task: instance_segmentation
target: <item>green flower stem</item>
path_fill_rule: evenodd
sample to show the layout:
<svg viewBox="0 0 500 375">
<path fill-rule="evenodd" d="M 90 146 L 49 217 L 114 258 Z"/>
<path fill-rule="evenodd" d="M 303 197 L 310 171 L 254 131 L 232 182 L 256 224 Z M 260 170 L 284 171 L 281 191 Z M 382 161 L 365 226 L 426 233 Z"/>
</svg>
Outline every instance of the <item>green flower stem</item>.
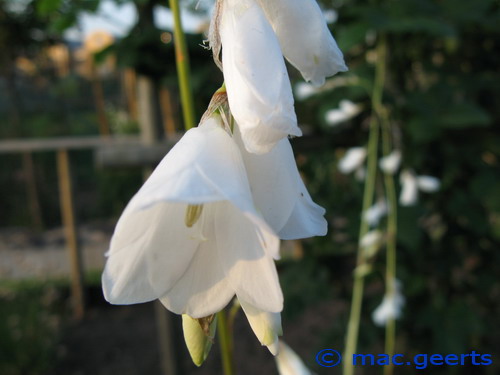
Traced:
<svg viewBox="0 0 500 375">
<path fill-rule="evenodd" d="M 370 133 L 368 146 L 367 167 L 367 177 L 365 183 L 358 244 L 357 265 L 354 273 L 353 292 L 351 304 L 351 308 L 347 330 L 343 367 L 343 375 L 354 375 L 354 367 L 351 358 L 355 352 L 356 354 L 364 289 L 364 279 L 366 275 L 367 259 L 360 245 L 361 240 L 368 231 L 370 227 L 364 218 L 364 214 L 373 204 L 376 182 L 380 125 L 380 119 L 378 115 L 383 107 L 382 103 L 382 99 L 385 81 L 386 57 L 386 52 L 385 41 L 382 37 L 377 46 L 377 63 L 375 69 L 375 75 L 371 101 L 372 109 L 372 114 L 370 124 Z"/>
<path fill-rule="evenodd" d="M 218 322 L 217 324 L 218 336 L 220 347 L 223 367 L 223 371 L 224 375 L 231 375 L 235 374 L 234 370 L 233 357 L 233 352 L 232 333 L 229 328 L 225 310 L 221 310 L 217 315 Z"/>
<path fill-rule="evenodd" d="M 395 185 L 393 176 L 388 173 L 384 173 L 384 184 L 389 208 L 388 212 L 387 233 L 386 272 L 385 280 L 386 284 L 386 293 L 393 295 L 396 293 L 395 287 L 396 271 L 396 258 L 397 236 L 397 198 Z M 382 146 L 384 155 L 388 155 L 392 152 L 391 131 L 391 126 L 387 112 L 385 108 L 381 108 L 380 116 L 382 129 Z M 396 327 L 394 319 L 389 319 L 386 325 L 386 334 L 385 353 L 392 357 L 395 349 Z M 384 367 L 384 375 L 392 375 L 394 370 L 393 364 Z"/>
<path fill-rule="evenodd" d="M 196 125 L 196 117 L 193 102 L 193 98 L 190 79 L 189 55 L 188 54 L 185 36 L 182 25 L 181 20 L 179 4 L 179 0 L 169 0 L 169 4 L 173 15 L 174 23 L 174 38 L 176 62 L 182 107 L 185 130 L 188 130 Z"/>
</svg>

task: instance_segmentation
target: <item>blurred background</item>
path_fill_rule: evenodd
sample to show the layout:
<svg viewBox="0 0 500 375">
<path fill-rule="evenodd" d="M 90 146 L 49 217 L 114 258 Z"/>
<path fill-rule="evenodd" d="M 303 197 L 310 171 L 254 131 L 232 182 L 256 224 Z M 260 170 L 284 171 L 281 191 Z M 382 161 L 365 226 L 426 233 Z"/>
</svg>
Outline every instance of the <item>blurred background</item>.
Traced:
<svg viewBox="0 0 500 375">
<path fill-rule="evenodd" d="M 184 348 L 179 318 L 167 314 L 152 303 L 134 306 L 110 306 L 102 299 L 100 274 L 112 229 L 127 202 L 142 184 L 144 169 L 155 165 L 179 136 L 183 128 L 177 84 L 171 16 L 165 0 L 0 0 L 0 375 L 221 374 L 217 344 L 203 367 L 195 368 Z M 500 3 L 495 0 L 411 0 L 401 1 L 335 0 L 320 2 L 327 21 L 345 55 L 350 71 L 331 78 L 320 90 L 304 83 L 295 68 L 288 66 L 296 97 L 297 115 L 305 136 L 292 141 L 300 171 L 314 200 L 326 208 L 330 231 L 326 237 L 282 244 L 285 255 L 278 265 L 285 298 L 284 339 L 317 374 L 341 373 L 317 366 L 313 358 L 323 347 L 343 350 L 352 288 L 352 272 L 355 267 L 363 188 L 363 173 L 344 174 L 337 167 L 348 149 L 367 145 L 377 41 L 382 33 L 388 44 L 387 71 L 384 100 L 389 112 L 395 147 L 402 152 L 401 170 L 437 178 L 440 188 L 422 192 L 398 210 L 397 271 L 406 303 L 397 326 L 396 353 L 468 353 L 473 350 L 493 355 L 492 366 L 435 366 L 426 370 L 433 374 L 499 374 L 500 336 L 500 114 Z M 212 2 L 182 1 L 198 119 L 223 79 L 204 44 Z M 385 256 L 380 251 L 367 278 L 358 352 L 384 353 L 384 330 L 372 322 L 372 313 L 384 297 Z M 235 322 L 236 368 L 239 374 L 278 373 L 271 355 L 258 342 L 241 312 Z M 359 374 L 380 374 L 382 368 L 358 368 Z M 414 368 L 396 368 L 396 374 L 413 374 Z M 397 190 L 402 189 L 396 172 Z"/>
</svg>

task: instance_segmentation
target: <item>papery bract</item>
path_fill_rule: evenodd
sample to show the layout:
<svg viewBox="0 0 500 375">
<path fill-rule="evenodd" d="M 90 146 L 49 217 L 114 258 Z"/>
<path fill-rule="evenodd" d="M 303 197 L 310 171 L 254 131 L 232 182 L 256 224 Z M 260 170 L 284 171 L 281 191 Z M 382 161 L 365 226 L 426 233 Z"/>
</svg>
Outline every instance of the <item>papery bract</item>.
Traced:
<svg viewBox="0 0 500 375">
<path fill-rule="evenodd" d="M 294 109 L 294 101 L 290 82 L 279 44 L 272 28 L 256 0 L 227 0 L 223 2 L 219 28 L 223 48 L 222 55 L 223 70 L 229 103 L 232 114 L 240 127 L 245 147 L 249 152 L 261 154 L 268 152 L 281 139 L 289 135 L 298 136 L 302 134 L 297 125 L 297 121 Z"/>
<path fill-rule="evenodd" d="M 324 16 L 315 0 L 258 0 L 262 7 L 278 38 L 284 56 L 299 70 L 306 81 L 310 81 L 317 86 L 324 84 L 326 77 L 331 76 L 339 72 L 348 70 L 342 54 L 328 28 Z"/>
<path fill-rule="evenodd" d="M 111 303 L 122 304 L 138 303 L 158 299 L 171 311 L 197 318 L 209 316 L 223 309 L 234 295 L 258 309 L 269 312 L 278 312 L 282 310 L 283 299 L 273 258 L 278 257 L 279 239 L 255 210 L 241 155 L 231 136 L 222 129 L 220 121 L 211 118 L 198 127 L 190 130 L 166 156 L 131 201 L 121 216 L 112 239 L 107 262 L 102 280 L 105 298 Z M 186 210 L 190 205 L 203 205 L 198 219 L 189 228 L 185 223 Z"/>
</svg>

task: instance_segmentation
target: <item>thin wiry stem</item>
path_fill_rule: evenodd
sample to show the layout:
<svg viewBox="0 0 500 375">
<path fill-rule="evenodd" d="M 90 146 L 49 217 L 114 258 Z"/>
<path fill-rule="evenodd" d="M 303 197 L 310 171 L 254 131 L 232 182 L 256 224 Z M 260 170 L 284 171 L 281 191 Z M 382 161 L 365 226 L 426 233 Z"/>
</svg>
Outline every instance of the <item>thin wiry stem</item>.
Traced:
<svg viewBox="0 0 500 375">
<path fill-rule="evenodd" d="M 233 357 L 233 352 L 232 333 L 229 327 L 227 319 L 225 310 L 221 310 L 221 311 L 217 313 L 218 325 L 218 336 L 221 353 L 222 360 L 223 370 L 224 375 L 231 375 L 235 374 L 234 370 Z"/>
<path fill-rule="evenodd" d="M 174 23 L 174 38 L 176 61 L 181 100 L 185 130 L 188 130 L 196 125 L 196 117 L 194 108 L 194 104 L 191 86 L 190 73 L 189 57 L 187 49 L 185 34 L 182 25 L 180 13 L 180 9 L 178 0 L 169 0 L 169 4 L 173 15 Z"/>
<path fill-rule="evenodd" d="M 364 279 L 366 275 L 365 271 L 367 264 L 367 260 L 362 247 L 360 245 L 361 239 L 365 236 L 369 229 L 369 224 L 364 218 L 365 213 L 373 203 L 377 172 L 378 149 L 380 126 L 380 120 L 378 116 L 382 107 L 382 99 L 385 81 L 386 53 L 385 41 L 382 37 L 377 46 L 377 63 L 375 69 L 375 75 L 371 101 L 372 109 L 372 114 L 370 124 L 370 132 L 368 148 L 367 165 L 367 177 L 365 183 L 358 244 L 357 264 L 354 274 L 353 292 L 349 320 L 347 330 L 343 367 L 343 375 L 354 375 L 354 367 L 352 361 L 352 355 L 356 353 L 358 338 L 364 290 Z"/>
</svg>

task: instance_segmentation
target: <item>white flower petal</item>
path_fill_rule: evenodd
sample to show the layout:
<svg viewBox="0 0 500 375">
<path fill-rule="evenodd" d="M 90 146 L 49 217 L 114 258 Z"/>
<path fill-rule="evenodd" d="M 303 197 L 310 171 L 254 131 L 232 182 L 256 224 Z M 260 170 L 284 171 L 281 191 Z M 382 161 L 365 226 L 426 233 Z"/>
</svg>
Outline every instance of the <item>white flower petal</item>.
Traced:
<svg viewBox="0 0 500 375">
<path fill-rule="evenodd" d="M 440 186 L 440 180 L 435 177 L 423 175 L 417 177 L 417 181 L 418 187 L 421 191 L 429 193 L 435 192 L 439 190 Z"/>
<path fill-rule="evenodd" d="M 267 153 L 281 139 L 291 135 L 298 136 L 302 134 L 297 125 L 292 91 L 290 82 L 278 41 L 262 10 L 255 0 L 228 0 L 224 3 L 220 27 L 220 32 L 223 49 L 222 56 L 224 76 L 230 108 L 237 123 L 240 128 L 245 146 L 248 151 L 255 153 Z"/>
<path fill-rule="evenodd" d="M 273 230 L 283 239 L 297 239 L 326 234 L 327 224 L 324 218 L 325 210 L 313 202 L 300 176 L 290 143 L 287 139 L 283 139 L 268 153 L 260 155 L 250 153 L 242 148 L 241 152 L 249 180 L 252 193 L 256 207 Z M 242 143 L 238 129 L 234 130 L 234 138 L 238 145 Z"/>
<path fill-rule="evenodd" d="M 147 210 L 141 211 L 132 211 L 129 205 L 122 215 L 118 223 L 110 245 L 109 255 L 102 278 L 103 292 L 107 301 L 116 304 L 127 304 L 151 301 L 166 293 L 177 281 L 182 275 L 189 264 L 198 246 L 197 233 L 196 228 L 186 228 L 183 218 L 187 205 L 178 203 L 171 204 L 161 203 Z"/>
<path fill-rule="evenodd" d="M 299 356 L 287 345 L 280 339 L 279 344 L 280 352 L 276 359 L 279 375 L 312 375 L 312 373 L 305 365 Z"/>
<path fill-rule="evenodd" d="M 417 202 L 418 198 L 418 187 L 417 180 L 415 176 L 412 171 L 407 170 L 402 171 L 400 176 L 400 180 L 402 187 L 400 194 L 399 201 L 402 206 L 409 206 L 413 205 Z"/>
<path fill-rule="evenodd" d="M 350 173 L 354 171 L 358 168 L 361 167 L 366 157 L 366 149 L 363 147 L 355 147 L 347 150 L 346 154 L 343 157 L 339 162 L 338 167 L 340 172 L 346 174 Z"/>
<path fill-rule="evenodd" d="M 280 313 L 269 313 L 256 308 L 242 299 L 238 299 L 241 305 L 252 329 L 261 344 L 267 346 L 270 351 L 273 355 L 278 355 L 278 336 L 282 336 L 281 317 Z"/>
<path fill-rule="evenodd" d="M 323 236 L 327 234 L 327 222 L 324 217 L 325 209 L 313 202 L 300 176 L 298 176 L 298 184 L 300 188 L 300 196 L 295 205 L 289 219 L 286 224 L 278 233 L 281 239 L 288 240 L 306 238 L 314 236 Z"/>
<path fill-rule="evenodd" d="M 180 278 L 171 289 L 160 298 L 163 305 L 173 312 L 179 314 L 187 314 L 194 318 L 200 318 L 208 316 L 217 312 L 224 308 L 235 294 L 235 290 L 230 284 L 218 254 L 215 227 L 215 222 L 218 218 L 218 207 L 222 202 L 204 204 L 202 214 L 199 220 L 194 226 L 202 232 L 203 237 L 191 262 Z M 174 258 L 185 250 L 181 247 L 175 247 Z M 171 248 L 170 244 L 166 242 L 165 248 Z"/>
<path fill-rule="evenodd" d="M 389 155 L 382 157 L 379 161 L 379 165 L 381 170 L 386 173 L 389 174 L 393 175 L 398 169 L 400 165 L 401 161 L 401 151 L 399 150 L 393 150 Z"/>
<path fill-rule="evenodd" d="M 222 202 L 216 206 L 218 211 L 215 226 L 218 252 L 220 260 L 230 283 L 238 298 L 245 301 L 262 310 L 272 312 L 280 312 L 283 307 L 283 298 L 274 262 L 271 255 L 279 250 L 279 239 L 259 217 L 244 216 L 228 202 Z"/>
<path fill-rule="evenodd" d="M 301 73 L 306 81 L 310 81 L 317 86 L 324 84 L 326 77 L 331 76 L 340 71 L 347 71 L 343 56 L 328 28 L 321 10 L 315 0 L 259 0 L 277 36 L 284 55 Z"/>
</svg>

